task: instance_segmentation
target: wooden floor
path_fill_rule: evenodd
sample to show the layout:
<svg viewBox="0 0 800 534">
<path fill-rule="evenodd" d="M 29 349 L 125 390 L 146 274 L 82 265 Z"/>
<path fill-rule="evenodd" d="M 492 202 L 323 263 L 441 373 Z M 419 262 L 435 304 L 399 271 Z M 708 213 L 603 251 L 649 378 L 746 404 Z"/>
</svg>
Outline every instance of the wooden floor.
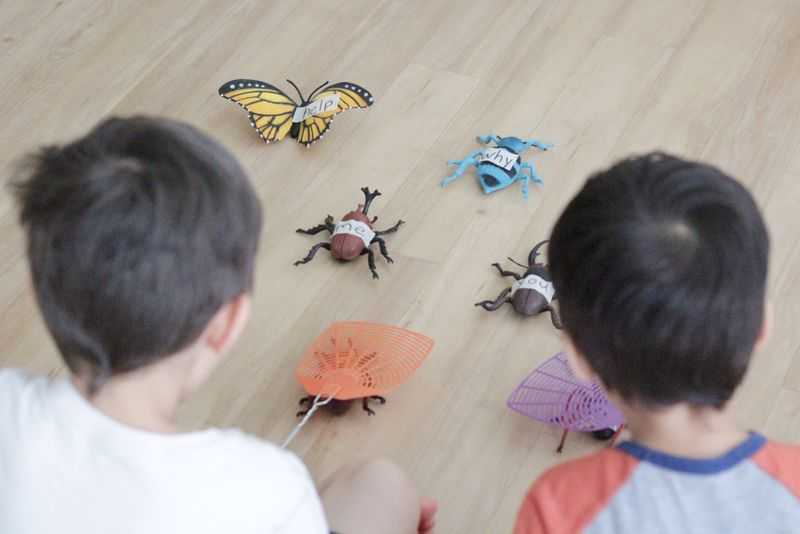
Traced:
<svg viewBox="0 0 800 534">
<path fill-rule="evenodd" d="M 742 422 L 777 439 L 800 441 L 800 143 L 800 3 L 795 0 L 600 0 L 592 1 L 324 0 L 123 2 L 89 1 L 0 2 L 0 160 L 5 164 L 38 144 L 69 140 L 109 114 L 159 114 L 186 120 L 216 135 L 241 159 L 256 183 L 266 214 L 253 320 L 241 344 L 210 385 L 181 414 L 186 426 L 234 425 L 279 442 L 295 424 L 295 406 L 301 392 L 292 374 L 304 347 L 332 320 L 361 319 L 400 324 L 435 337 L 436 348 L 419 372 L 370 418 L 355 410 L 339 419 L 320 414 L 309 422 L 292 446 L 319 480 L 351 458 L 385 454 L 405 466 L 425 492 L 442 500 L 439 533 L 508 533 L 524 490 L 540 471 L 562 460 L 600 447 L 582 435 L 569 438 L 564 456 L 554 454 L 559 433 L 507 410 L 506 396 L 533 367 L 560 349 L 559 338 L 546 316 L 522 321 L 506 308 L 492 315 L 472 307 L 475 301 L 494 296 L 506 285 L 489 266 L 507 256 L 524 257 L 533 243 L 546 237 L 556 216 L 590 171 L 630 153 L 658 148 L 719 164 L 749 185 L 766 213 L 774 241 L 769 287 L 776 309 L 773 341 L 756 358 L 736 403 Z M 287 76 L 307 90 L 326 80 L 359 82 L 374 93 L 377 103 L 366 113 L 346 112 L 323 142 L 308 150 L 291 141 L 265 146 L 250 128 L 245 115 L 215 92 L 222 81 L 250 76 L 283 86 Z M 22 366 L 44 372 L 60 369 L 58 357 L 37 316 L 11 198 L 0 195 L 0 365 Z M 327 213 L 339 216 L 356 205 L 364 184 L 384 192 L 372 209 L 385 223 L 401 218 L 409 223 L 387 241 L 396 263 L 377 262 L 382 279 L 373 282 L 364 262 L 339 266 L 324 255 L 300 269 L 291 266 L 315 240 L 292 232 L 297 227 L 318 224 Z M 447 173 L 446 159 L 460 158 L 476 148 L 476 134 L 533 136 L 555 143 L 555 150 L 533 156 L 546 183 L 525 202 L 516 187 L 487 197 L 480 192 L 471 173 L 442 191 L 437 184 Z"/>
</svg>

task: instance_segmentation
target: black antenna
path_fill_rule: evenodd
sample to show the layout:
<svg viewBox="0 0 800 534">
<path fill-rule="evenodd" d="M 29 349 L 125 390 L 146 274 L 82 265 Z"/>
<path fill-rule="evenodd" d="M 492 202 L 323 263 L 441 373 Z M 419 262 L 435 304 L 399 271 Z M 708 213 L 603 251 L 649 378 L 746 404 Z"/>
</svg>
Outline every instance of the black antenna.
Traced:
<svg viewBox="0 0 800 534">
<path fill-rule="evenodd" d="M 518 262 L 510 257 L 507 258 L 507 259 L 518 266 L 519 266 L 527 270 L 528 268 L 529 267 Z"/>
<path fill-rule="evenodd" d="M 295 88 L 295 89 L 300 97 L 301 103 L 300 101 L 300 105 L 301 105 L 306 102 L 306 101 L 298 87 L 295 83 L 288 79 L 286 81 Z"/>
<path fill-rule="evenodd" d="M 314 90 L 310 95 L 309 98 L 310 101 L 317 92 L 318 91 L 324 87 L 329 84 L 329 81 L 325 81 L 325 82 L 315 89 Z"/>
</svg>

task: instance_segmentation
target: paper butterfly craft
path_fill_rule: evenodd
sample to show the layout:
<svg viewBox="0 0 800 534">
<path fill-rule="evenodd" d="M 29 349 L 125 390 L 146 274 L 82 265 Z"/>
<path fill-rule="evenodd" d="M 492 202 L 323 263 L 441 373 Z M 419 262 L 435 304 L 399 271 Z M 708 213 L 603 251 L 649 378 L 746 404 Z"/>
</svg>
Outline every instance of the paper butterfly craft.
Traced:
<svg viewBox="0 0 800 534">
<path fill-rule="evenodd" d="M 225 83 L 219 89 L 219 95 L 236 103 L 248 112 L 251 124 L 266 143 L 280 141 L 288 134 L 302 144 L 308 147 L 322 137 L 330 127 L 335 115 L 345 110 L 357 108 L 365 109 L 373 104 L 374 98 L 368 91 L 359 85 L 348 82 L 341 82 L 329 85 L 327 81 L 317 88 L 306 99 L 292 80 L 286 80 L 297 92 L 300 98 L 299 104 L 277 87 L 262 81 L 250 79 L 236 79 Z"/>
</svg>

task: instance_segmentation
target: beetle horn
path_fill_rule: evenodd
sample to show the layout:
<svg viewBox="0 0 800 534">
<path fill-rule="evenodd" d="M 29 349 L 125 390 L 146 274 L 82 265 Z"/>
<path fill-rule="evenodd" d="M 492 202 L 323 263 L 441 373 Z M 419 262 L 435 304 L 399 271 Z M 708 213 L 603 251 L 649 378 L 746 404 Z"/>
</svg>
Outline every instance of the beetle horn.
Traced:
<svg viewBox="0 0 800 534">
<path fill-rule="evenodd" d="M 533 266 L 536 262 L 536 258 L 538 257 L 539 253 L 539 249 L 544 245 L 550 241 L 548 240 L 543 240 L 534 247 L 529 254 L 528 259 L 529 266 Z"/>
<path fill-rule="evenodd" d="M 365 202 L 363 206 L 362 213 L 365 215 L 367 215 L 370 206 L 372 202 L 376 197 L 382 195 L 377 189 L 370 193 L 369 189 L 368 187 L 364 187 L 361 189 L 365 196 Z"/>
</svg>

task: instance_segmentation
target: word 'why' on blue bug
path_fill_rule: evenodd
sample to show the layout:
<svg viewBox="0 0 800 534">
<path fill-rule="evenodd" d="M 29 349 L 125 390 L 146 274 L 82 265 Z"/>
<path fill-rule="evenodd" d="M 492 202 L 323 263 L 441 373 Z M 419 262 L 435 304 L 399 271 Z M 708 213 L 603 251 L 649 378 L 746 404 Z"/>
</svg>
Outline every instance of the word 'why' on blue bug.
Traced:
<svg viewBox="0 0 800 534">
<path fill-rule="evenodd" d="M 484 144 L 493 143 L 490 147 L 475 151 L 462 160 L 452 160 L 447 162 L 448 165 L 459 165 L 454 173 L 444 179 L 441 183 L 442 187 L 462 176 L 467 169 L 473 166 L 477 167 L 477 175 L 484 192 L 488 194 L 505 188 L 517 181 L 522 181 L 522 194 L 527 200 L 529 180 L 543 185 L 543 181 L 539 176 L 533 162 L 522 162 L 521 153 L 532 147 L 536 147 L 542 150 L 548 150 L 553 145 L 536 140 L 524 140 L 517 137 L 500 137 L 495 135 L 477 136 L 479 142 Z"/>
</svg>

